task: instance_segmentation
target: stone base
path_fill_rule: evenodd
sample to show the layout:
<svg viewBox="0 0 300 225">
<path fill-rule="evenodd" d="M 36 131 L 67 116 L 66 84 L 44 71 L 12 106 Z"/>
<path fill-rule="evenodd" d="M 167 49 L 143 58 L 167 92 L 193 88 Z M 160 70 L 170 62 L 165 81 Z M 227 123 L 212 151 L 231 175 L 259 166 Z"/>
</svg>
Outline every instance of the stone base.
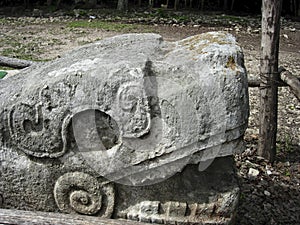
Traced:
<svg viewBox="0 0 300 225">
<path fill-rule="evenodd" d="M 197 165 L 187 165 L 184 170 L 163 182 L 148 186 L 127 186 L 119 184 L 114 184 L 101 177 L 86 167 L 78 155 L 71 155 L 62 161 L 56 160 L 45 160 L 30 159 L 26 156 L 4 148 L 0 153 L 1 159 L 0 173 L 1 177 L 0 184 L 1 207 L 17 209 L 72 213 L 77 213 L 108 218 L 121 218 L 138 221 L 162 224 L 230 224 L 233 220 L 238 199 L 239 191 L 235 172 L 234 163 L 232 156 L 217 158 L 204 172 L 199 172 Z"/>
<path fill-rule="evenodd" d="M 118 201 L 115 217 L 119 217 L 132 220 L 162 224 L 229 224 L 233 221 L 234 215 L 238 200 L 239 190 L 235 173 L 233 157 L 224 157 L 216 159 L 208 169 L 202 172 L 198 172 L 197 165 L 187 165 L 185 169 L 171 178 L 163 182 L 151 186 L 133 187 L 118 185 L 117 197 Z"/>
</svg>

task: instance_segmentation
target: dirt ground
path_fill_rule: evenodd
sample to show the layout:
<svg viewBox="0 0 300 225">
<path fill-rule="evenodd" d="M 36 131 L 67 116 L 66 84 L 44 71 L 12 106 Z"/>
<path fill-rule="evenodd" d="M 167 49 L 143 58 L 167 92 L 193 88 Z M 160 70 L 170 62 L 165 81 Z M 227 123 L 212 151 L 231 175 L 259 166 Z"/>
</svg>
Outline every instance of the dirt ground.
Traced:
<svg viewBox="0 0 300 225">
<path fill-rule="evenodd" d="M 113 17 L 108 14 L 102 15 L 97 14 L 94 20 L 94 12 L 90 12 L 83 16 L 65 15 L 61 13 L 43 15 L 41 11 L 34 10 L 26 15 L 16 17 L 4 15 L 6 10 L 1 9 L 0 14 L 0 55 L 35 60 L 52 60 L 81 45 L 123 33 L 135 32 L 152 32 L 159 33 L 165 40 L 174 41 L 193 35 L 209 31 L 226 31 L 235 35 L 238 42 L 243 48 L 248 76 L 258 77 L 259 72 L 260 28 L 260 17 L 233 17 L 221 14 L 213 15 L 196 15 L 185 21 L 181 19 L 168 17 L 162 19 L 156 16 L 150 18 L 140 13 L 133 19 L 121 16 Z M 249 120 L 249 127 L 245 135 L 246 151 L 235 157 L 241 186 L 241 192 L 240 203 L 237 214 L 237 224 L 299 224 L 300 218 L 300 103 L 286 87 L 281 87 L 279 93 L 278 138 L 278 156 L 276 162 L 272 165 L 256 155 L 257 147 L 259 115 L 259 88 L 249 88 L 251 114 Z M 280 46 L 280 64 L 300 78 L 300 23 L 287 20 L 283 18 L 281 23 Z M 248 176 L 249 169 L 259 170 L 259 175 L 252 177 Z M 96 26 L 84 24 L 78 26 L 78 21 L 85 21 Z M 100 25 L 96 23 L 99 19 L 108 24 Z M 126 26 L 116 26 L 114 24 L 126 24 Z"/>
</svg>

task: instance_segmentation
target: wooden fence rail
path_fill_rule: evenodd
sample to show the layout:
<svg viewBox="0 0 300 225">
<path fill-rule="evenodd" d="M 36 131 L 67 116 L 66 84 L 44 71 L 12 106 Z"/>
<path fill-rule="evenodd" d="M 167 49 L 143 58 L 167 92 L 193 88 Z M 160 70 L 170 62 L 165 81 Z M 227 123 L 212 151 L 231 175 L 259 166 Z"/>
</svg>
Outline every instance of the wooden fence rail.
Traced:
<svg viewBox="0 0 300 225">
<path fill-rule="evenodd" d="M 60 213 L 46 212 L 28 211 L 7 209 L 6 209 L 0 209 L 0 225 L 14 224 L 17 225 L 76 225 L 148 225 L 145 223 L 138 222 L 126 220 L 112 219 L 107 219 L 99 217 L 91 216 L 64 214 Z"/>
<path fill-rule="evenodd" d="M 3 66 L 18 69 L 22 69 L 30 66 L 36 63 L 32 61 L 19 59 L 13 58 L 2 56 L 0 56 L 0 66 Z"/>
<path fill-rule="evenodd" d="M 300 79 L 293 75 L 288 71 L 283 68 L 280 68 L 280 76 L 281 80 L 279 80 L 278 85 L 279 87 L 288 86 L 292 89 L 291 90 L 295 95 L 298 99 L 300 102 Z M 20 69 L 28 67 L 37 63 L 32 61 L 24 60 L 19 59 L 0 56 L 0 66 L 5 66 L 13 68 Z M 262 82 L 258 79 L 253 77 L 249 77 L 251 78 L 248 78 L 248 83 L 249 87 L 260 87 Z"/>
</svg>

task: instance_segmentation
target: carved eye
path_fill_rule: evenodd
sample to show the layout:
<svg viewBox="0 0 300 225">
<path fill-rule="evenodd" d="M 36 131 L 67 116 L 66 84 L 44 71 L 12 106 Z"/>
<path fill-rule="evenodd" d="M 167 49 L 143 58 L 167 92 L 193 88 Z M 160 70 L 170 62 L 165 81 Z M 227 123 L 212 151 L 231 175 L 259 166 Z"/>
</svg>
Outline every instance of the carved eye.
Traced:
<svg viewBox="0 0 300 225">
<path fill-rule="evenodd" d="M 134 111 L 139 100 L 140 101 L 141 101 L 143 97 L 143 92 L 141 88 L 137 86 L 131 85 L 125 85 L 121 88 L 120 89 L 118 97 L 119 103 L 119 107 L 126 111 Z"/>
</svg>

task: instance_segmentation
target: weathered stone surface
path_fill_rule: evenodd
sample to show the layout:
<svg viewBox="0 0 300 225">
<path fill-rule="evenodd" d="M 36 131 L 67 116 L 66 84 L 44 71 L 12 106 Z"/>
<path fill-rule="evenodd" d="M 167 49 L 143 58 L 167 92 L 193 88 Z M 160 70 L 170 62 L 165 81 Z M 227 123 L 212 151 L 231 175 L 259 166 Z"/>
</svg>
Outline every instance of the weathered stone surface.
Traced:
<svg viewBox="0 0 300 225">
<path fill-rule="evenodd" d="M 123 185 L 118 185 L 118 191 L 116 195 L 116 199 L 127 199 L 118 204 L 117 217 L 126 218 L 137 221 L 158 223 L 163 224 L 171 224 L 177 221 L 177 224 L 198 224 L 202 222 L 205 224 L 226 224 L 230 223 L 237 205 L 239 190 L 236 180 L 232 157 L 223 157 L 215 160 L 208 169 L 200 173 L 199 172 L 196 165 L 188 165 L 182 172 L 175 175 L 162 183 L 155 184 L 150 186 L 134 187 Z"/>
<path fill-rule="evenodd" d="M 59 213 L 47 212 L 33 211 L 29 211 L 9 209 L 1 209 L 0 207 L 0 212 L 1 224 L 19 224 L 17 225 L 24 224 L 28 225 L 39 224 L 64 225 L 148 225 L 145 223 L 143 223 L 121 219 L 108 219 L 104 218 L 87 216 L 83 215 L 72 215 Z"/>
<path fill-rule="evenodd" d="M 230 34 L 213 32 L 191 37 L 178 42 L 166 42 L 157 34 L 132 34 L 113 37 L 78 49 L 57 60 L 23 70 L 19 74 L 0 81 L 0 193 L 3 198 L 3 207 L 35 210 L 73 212 L 104 217 L 119 217 L 148 222 L 162 223 L 165 221 L 182 223 L 206 221 L 216 221 L 220 224 L 229 222 L 235 207 L 238 192 L 230 155 L 242 149 L 242 137 L 247 126 L 248 110 L 248 100 L 246 72 L 243 63 L 243 54 Z M 224 171 L 218 169 L 225 166 Z"/>
</svg>

